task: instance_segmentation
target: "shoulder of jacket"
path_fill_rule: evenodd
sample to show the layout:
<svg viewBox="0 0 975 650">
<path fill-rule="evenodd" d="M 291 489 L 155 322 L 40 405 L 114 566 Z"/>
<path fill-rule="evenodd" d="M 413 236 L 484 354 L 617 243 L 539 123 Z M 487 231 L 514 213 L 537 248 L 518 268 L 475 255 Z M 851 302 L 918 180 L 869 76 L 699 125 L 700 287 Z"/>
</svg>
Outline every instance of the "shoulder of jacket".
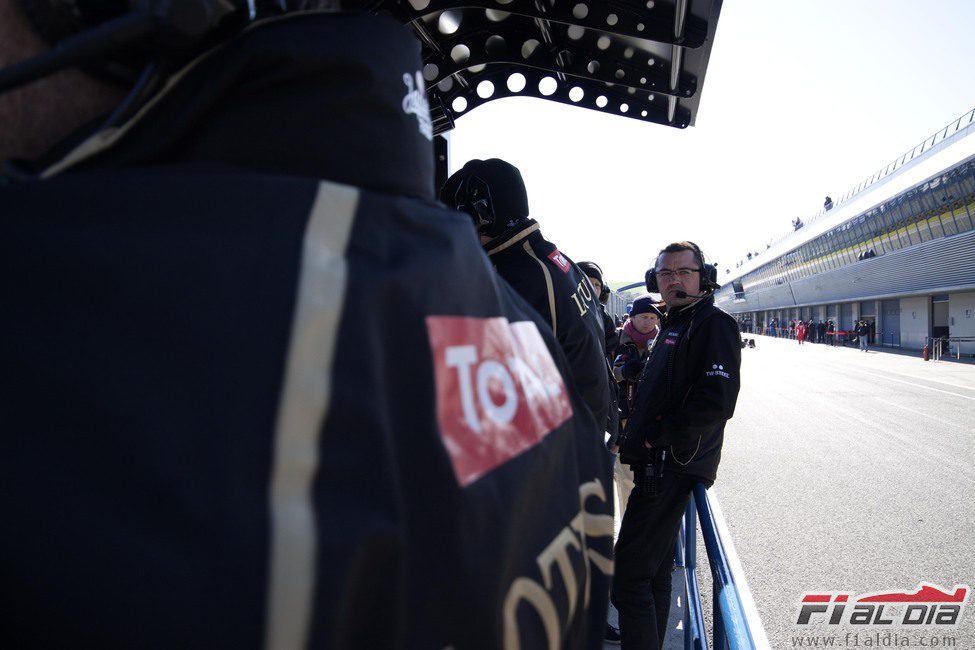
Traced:
<svg viewBox="0 0 975 650">
<path fill-rule="evenodd" d="M 540 252 L 544 251 L 551 252 L 557 250 L 557 246 L 553 243 L 545 238 L 542 232 L 536 229 L 525 238 L 533 248 Z"/>
<path fill-rule="evenodd" d="M 705 306 L 701 313 L 706 313 L 710 317 L 718 317 L 735 322 L 736 322 L 733 316 L 724 310 L 712 303 Z"/>
<path fill-rule="evenodd" d="M 707 323 L 709 329 L 716 327 L 726 326 L 732 328 L 737 332 L 738 330 L 738 324 L 734 317 L 727 312 L 712 304 L 705 307 L 698 315 L 696 319 L 697 323 L 696 329 L 700 330 L 702 324 Z"/>
</svg>

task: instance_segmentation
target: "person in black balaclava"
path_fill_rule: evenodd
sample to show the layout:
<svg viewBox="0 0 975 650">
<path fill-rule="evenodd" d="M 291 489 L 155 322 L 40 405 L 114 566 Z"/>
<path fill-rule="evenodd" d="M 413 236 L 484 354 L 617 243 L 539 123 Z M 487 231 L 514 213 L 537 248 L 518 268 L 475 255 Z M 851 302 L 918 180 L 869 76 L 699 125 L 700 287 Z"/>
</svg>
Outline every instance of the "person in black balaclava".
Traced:
<svg viewBox="0 0 975 650">
<path fill-rule="evenodd" d="M 609 376 L 604 351 L 605 331 L 598 300 L 588 279 L 574 263 L 540 232 L 538 223 L 529 217 L 527 193 L 520 171 L 508 162 L 499 159 L 475 160 L 468 162 L 448 179 L 441 190 L 440 197 L 445 204 L 471 215 L 483 248 L 499 274 L 535 309 L 552 328 L 570 363 L 576 388 L 594 416 L 602 432 L 608 430 L 615 434 L 615 424 L 611 425 Z"/>
</svg>

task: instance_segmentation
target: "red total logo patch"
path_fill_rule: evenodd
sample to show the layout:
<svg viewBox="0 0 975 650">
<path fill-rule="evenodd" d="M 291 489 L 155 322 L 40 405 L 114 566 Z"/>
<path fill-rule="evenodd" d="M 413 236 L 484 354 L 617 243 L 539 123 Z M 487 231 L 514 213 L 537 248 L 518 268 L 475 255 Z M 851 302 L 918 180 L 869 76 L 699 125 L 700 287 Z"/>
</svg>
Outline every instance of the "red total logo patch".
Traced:
<svg viewBox="0 0 975 650">
<path fill-rule="evenodd" d="M 567 259 L 560 251 L 556 250 L 548 255 L 548 258 L 554 262 L 564 273 L 568 273 L 571 267 L 571 266 Z"/>
<path fill-rule="evenodd" d="M 485 318 L 445 316 L 430 316 L 425 320 L 434 357 L 438 424 L 459 484 L 464 487 L 540 442 L 544 436 L 571 417 L 573 411 L 561 376 L 535 324 L 531 321 L 511 323 L 503 317 Z"/>
</svg>

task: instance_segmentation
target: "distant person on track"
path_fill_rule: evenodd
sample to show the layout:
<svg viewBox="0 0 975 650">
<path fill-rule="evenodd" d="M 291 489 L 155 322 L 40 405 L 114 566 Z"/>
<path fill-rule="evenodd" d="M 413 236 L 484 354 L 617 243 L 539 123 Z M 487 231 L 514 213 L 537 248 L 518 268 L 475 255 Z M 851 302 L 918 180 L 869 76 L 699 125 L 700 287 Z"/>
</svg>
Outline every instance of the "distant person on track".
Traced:
<svg viewBox="0 0 975 650">
<path fill-rule="evenodd" d="M 831 346 L 835 346 L 836 344 L 837 333 L 836 326 L 833 320 L 828 320 L 826 332 L 830 347 Z"/>
<path fill-rule="evenodd" d="M 715 266 L 705 263 L 702 251 L 692 242 L 676 242 L 662 249 L 646 277 L 648 293 L 660 293 L 667 307 L 657 339 L 652 346 L 640 378 L 620 452 L 621 460 L 633 468 L 636 484 L 628 502 L 616 548 L 616 568 L 613 580 L 613 601 L 620 613 L 622 644 L 625 650 L 660 648 L 666 635 L 670 607 L 674 541 L 691 491 L 696 483 L 712 484 L 716 478 L 726 421 L 733 416 L 740 384 L 741 340 L 734 318 L 715 306 L 713 292 L 718 288 Z"/>
<path fill-rule="evenodd" d="M 867 353 L 868 349 L 870 328 L 865 321 L 861 320 L 857 325 L 855 331 L 859 344 L 859 349 Z"/>
<path fill-rule="evenodd" d="M 796 323 L 795 330 L 796 338 L 799 345 L 803 344 L 805 340 L 807 331 L 806 324 L 801 320 Z"/>
</svg>

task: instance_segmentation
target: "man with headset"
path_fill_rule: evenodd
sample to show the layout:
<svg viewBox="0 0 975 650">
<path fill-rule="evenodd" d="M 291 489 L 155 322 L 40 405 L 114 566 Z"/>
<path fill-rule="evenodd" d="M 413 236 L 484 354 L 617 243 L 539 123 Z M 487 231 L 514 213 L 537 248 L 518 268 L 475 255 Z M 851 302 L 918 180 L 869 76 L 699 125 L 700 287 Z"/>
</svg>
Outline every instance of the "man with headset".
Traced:
<svg viewBox="0 0 975 650">
<path fill-rule="evenodd" d="M 670 244 L 660 251 L 653 268 L 646 272 L 647 291 L 660 294 L 668 308 L 639 380 L 634 406 L 621 444 L 621 460 L 634 468 L 636 486 L 629 498 L 617 544 L 612 600 L 620 613 L 622 646 L 630 650 L 658 649 L 664 643 L 670 607 L 670 582 L 674 542 L 692 488 L 698 481 L 710 486 L 715 479 L 721 451 L 725 422 L 733 416 L 740 384 L 740 335 L 734 318 L 714 305 L 713 291 L 718 288 L 715 266 L 707 264 L 697 245 L 684 241 Z"/>
<path fill-rule="evenodd" d="M 600 427 L 600 436 L 606 431 L 613 433 L 618 421 L 610 391 L 610 373 L 604 351 L 606 334 L 599 299 L 586 275 L 562 252 L 542 235 L 537 222 L 529 217 L 527 193 L 520 171 L 508 162 L 498 159 L 469 161 L 446 181 L 441 191 L 441 201 L 468 214 L 473 220 L 482 246 L 497 271 L 542 317 L 554 332 L 572 368 L 573 382 Z"/>
<path fill-rule="evenodd" d="M 489 266 L 469 225 L 434 202 L 432 138 L 419 45 L 410 30 L 388 17 L 312 10 L 339 2 L 307 0 L 150 0 L 142 1 L 0 0 L 0 261 L 0 378 L 0 513 L 0 627 L 4 648 L 291 648 L 598 647 L 608 598 L 612 535 L 609 469 L 587 405 L 569 387 L 572 373 L 551 329 Z M 439 290 L 429 292 L 423 281 L 435 275 Z"/>
</svg>

